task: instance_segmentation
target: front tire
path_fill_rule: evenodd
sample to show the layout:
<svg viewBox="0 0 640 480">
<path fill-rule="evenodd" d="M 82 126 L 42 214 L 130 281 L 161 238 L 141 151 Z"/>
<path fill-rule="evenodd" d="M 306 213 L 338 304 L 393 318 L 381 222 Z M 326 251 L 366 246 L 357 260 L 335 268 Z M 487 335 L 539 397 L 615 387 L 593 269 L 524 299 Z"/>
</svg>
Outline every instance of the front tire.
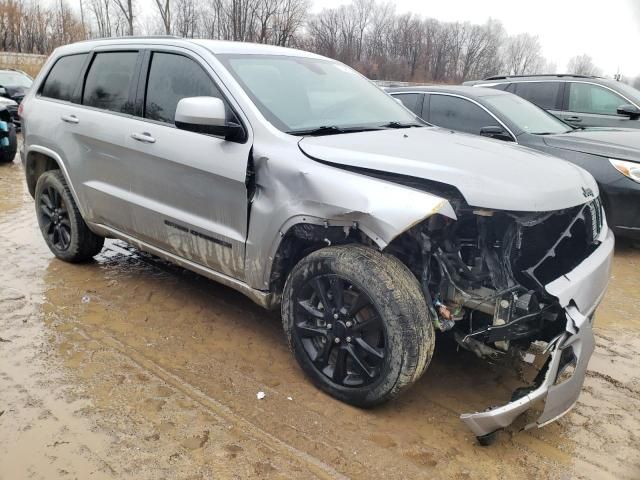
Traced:
<svg viewBox="0 0 640 480">
<path fill-rule="evenodd" d="M 85 223 L 79 211 L 64 177 L 59 170 L 49 170 L 40 176 L 36 185 L 35 196 L 36 213 L 41 232 L 49 248 L 56 257 L 68 262 L 77 263 L 89 260 L 101 251 L 104 243 L 104 238 L 93 233 Z"/>
<path fill-rule="evenodd" d="M 434 331 L 423 294 L 416 279 L 408 269 L 397 259 L 361 245 L 349 245 L 324 248 L 312 253 L 297 264 L 289 275 L 283 292 L 282 309 L 283 325 L 291 348 L 302 369 L 321 390 L 344 402 L 361 407 L 370 407 L 389 400 L 411 385 L 422 375 L 431 359 L 434 347 Z"/>
</svg>

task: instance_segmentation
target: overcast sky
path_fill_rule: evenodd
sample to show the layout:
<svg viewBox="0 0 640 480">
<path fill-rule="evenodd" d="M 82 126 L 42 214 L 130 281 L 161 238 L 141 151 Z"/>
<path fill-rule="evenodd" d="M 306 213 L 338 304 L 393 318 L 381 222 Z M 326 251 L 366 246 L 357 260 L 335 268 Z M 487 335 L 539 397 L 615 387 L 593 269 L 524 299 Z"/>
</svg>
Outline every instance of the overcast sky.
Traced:
<svg viewBox="0 0 640 480">
<path fill-rule="evenodd" d="M 556 64 L 558 71 L 565 71 L 568 60 L 573 56 L 585 53 L 591 56 L 597 65 L 603 69 L 605 75 L 610 76 L 618 72 L 630 77 L 640 76 L 640 0 L 538 0 L 525 2 L 518 0 L 390 0 L 396 7 L 396 11 L 402 13 L 411 11 L 426 17 L 430 17 L 445 21 L 469 21 L 475 23 L 484 23 L 488 18 L 500 19 L 509 34 L 528 32 L 539 36 L 545 57 Z M 350 0 L 315 0 L 314 10 L 346 4 Z"/>
</svg>

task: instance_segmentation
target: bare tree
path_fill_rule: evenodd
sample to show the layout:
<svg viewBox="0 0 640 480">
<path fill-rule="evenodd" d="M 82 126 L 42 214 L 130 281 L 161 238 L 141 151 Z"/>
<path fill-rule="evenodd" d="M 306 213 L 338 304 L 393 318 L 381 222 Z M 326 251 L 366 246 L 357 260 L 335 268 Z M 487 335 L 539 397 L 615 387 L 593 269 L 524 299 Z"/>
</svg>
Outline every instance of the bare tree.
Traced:
<svg viewBox="0 0 640 480">
<path fill-rule="evenodd" d="M 164 33 L 167 35 L 171 35 L 171 20 L 172 22 L 171 13 L 171 5 L 170 0 L 155 0 L 156 5 L 160 14 L 160 15 L 164 29 Z"/>
<path fill-rule="evenodd" d="M 134 25 L 133 0 L 113 0 L 116 5 L 120 10 L 126 20 L 128 27 L 128 35 L 132 36 L 134 33 Z"/>
<path fill-rule="evenodd" d="M 104 37 L 134 34 L 134 29 L 149 33 L 175 33 L 182 36 L 258 42 L 283 46 L 295 46 L 344 61 L 371 78 L 426 82 L 456 82 L 503 73 L 527 74 L 556 68 L 545 63 L 537 37 L 526 34 L 508 37 L 499 21 L 491 20 L 482 25 L 457 22 L 443 22 L 410 13 L 396 14 L 393 1 L 375 0 L 353 0 L 348 4 L 323 10 L 313 15 L 309 13 L 312 0 L 154 0 L 158 14 L 142 19 L 142 24 L 136 22 L 136 0 L 81 0 L 87 13 L 86 22 L 67 6 L 67 0 L 53 0 L 47 5 L 37 0 L 0 0 L 0 50 L 49 53 L 56 46 L 90 36 Z"/>
<path fill-rule="evenodd" d="M 515 75 L 522 75 L 539 73 L 544 65 L 544 60 L 541 54 L 541 48 L 538 37 L 526 33 L 522 33 L 508 39 L 505 50 L 505 66 L 508 73 Z"/>
<path fill-rule="evenodd" d="M 567 73 L 579 75 L 598 76 L 602 74 L 601 69 L 596 66 L 592 58 L 586 54 L 573 56 L 569 61 L 567 67 Z"/>
</svg>

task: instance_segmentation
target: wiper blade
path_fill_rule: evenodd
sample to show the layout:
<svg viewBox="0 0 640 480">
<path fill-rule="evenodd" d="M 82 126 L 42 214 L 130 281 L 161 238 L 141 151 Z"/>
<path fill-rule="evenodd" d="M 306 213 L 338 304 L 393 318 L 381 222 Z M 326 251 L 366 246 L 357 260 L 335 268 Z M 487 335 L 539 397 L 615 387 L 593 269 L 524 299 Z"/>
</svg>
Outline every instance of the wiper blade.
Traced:
<svg viewBox="0 0 640 480">
<path fill-rule="evenodd" d="M 411 122 L 407 123 L 404 123 L 396 121 L 392 121 L 385 124 L 379 126 L 382 128 L 398 129 L 403 128 L 421 127 L 425 125 L 423 125 L 418 123 Z"/>
<path fill-rule="evenodd" d="M 309 136 L 333 135 L 335 134 L 352 133 L 370 131 L 375 130 L 379 130 L 379 128 L 371 127 L 340 127 L 333 125 L 328 126 L 322 126 L 315 128 L 310 129 L 294 130 L 285 132 L 292 135 Z"/>
</svg>

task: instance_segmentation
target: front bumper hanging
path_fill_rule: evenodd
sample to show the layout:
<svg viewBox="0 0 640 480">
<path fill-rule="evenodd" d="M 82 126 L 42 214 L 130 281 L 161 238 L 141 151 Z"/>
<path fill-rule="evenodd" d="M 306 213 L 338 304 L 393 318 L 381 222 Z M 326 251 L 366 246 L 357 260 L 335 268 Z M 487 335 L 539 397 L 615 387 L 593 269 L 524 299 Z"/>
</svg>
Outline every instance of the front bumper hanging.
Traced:
<svg viewBox="0 0 640 480">
<path fill-rule="evenodd" d="M 473 432 L 478 437 L 483 437 L 508 426 L 520 415 L 542 399 L 546 403 L 540 418 L 524 428 L 541 427 L 561 417 L 573 407 L 581 391 L 589 359 L 594 349 L 594 339 L 591 322 L 591 318 L 583 316 L 572 306 L 566 309 L 567 319 L 567 330 L 551 344 L 552 350 L 542 384 L 526 395 L 506 405 L 483 412 L 461 415 L 461 419 Z M 563 379 L 561 374 L 569 367 L 574 367 L 573 374 L 567 379 Z"/>
<path fill-rule="evenodd" d="M 550 342 L 548 348 L 552 349 L 542 381 L 529 393 L 503 406 L 494 408 L 483 412 L 462 414 L 460 418 L 473 432 L 480 439 L 508 426 L 520 415 L 532 407 L 538 402 L 544 400 L 544 410 L 537 420 L 524 428 L 541 427 L 561 417 L 571 409 L 577 400 L 583 384 L 588 363 L 595 345 L 592 327 L 592 322 L 594 311 L 604 295 L 608 283 L 614 246 L 613 233 L 604 227 L 601 240 L 601 244 L 593 254 L 573 270 L 545 287 L 548 292 L 558 298 L 565 310 L 567 322 L 565 332 Z M 568 378 L 564 375 L 569 367 L 574 368 L 572 373 Z"/>
</svg>

